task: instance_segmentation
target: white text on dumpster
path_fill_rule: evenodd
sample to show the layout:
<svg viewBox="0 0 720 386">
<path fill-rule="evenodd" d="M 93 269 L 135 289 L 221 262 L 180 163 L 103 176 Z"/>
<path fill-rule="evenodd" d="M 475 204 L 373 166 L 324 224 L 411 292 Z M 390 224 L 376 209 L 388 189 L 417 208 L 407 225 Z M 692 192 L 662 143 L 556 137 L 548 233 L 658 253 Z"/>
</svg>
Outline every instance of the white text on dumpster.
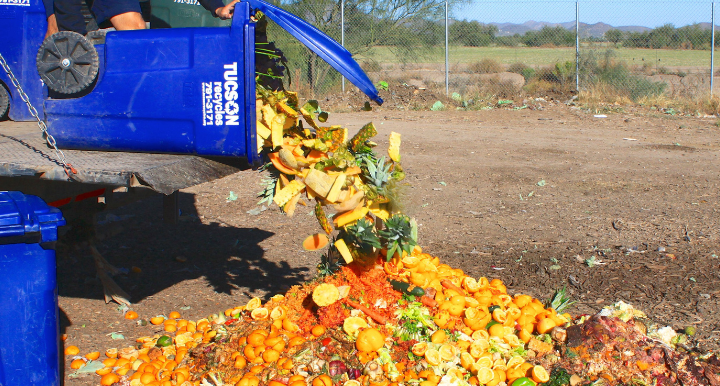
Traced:
<svg viewBox="0 0 720 386">
<path fill-rule="evenodd" d="M 239 125 L 239 118 L 240 106 L 237 102 L 239 95 L 239 86 L 237 80 L 238 75 L 237 62 L 224 65 L 224 82 L 202 82 L 202 88 L 203 110 L 203 125 L 208 126 Z"/>
</svg>

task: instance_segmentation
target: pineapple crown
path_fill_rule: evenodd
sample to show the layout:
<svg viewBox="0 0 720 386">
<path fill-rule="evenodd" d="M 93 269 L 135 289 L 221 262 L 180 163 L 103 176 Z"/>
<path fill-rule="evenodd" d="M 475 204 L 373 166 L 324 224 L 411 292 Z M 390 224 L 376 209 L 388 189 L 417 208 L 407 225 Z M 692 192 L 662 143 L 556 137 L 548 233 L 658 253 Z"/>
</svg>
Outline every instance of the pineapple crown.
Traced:
<svg viewBox="0 0 720 386">
<path fill-rule="evenodd" d="M 371 254 L 374 248 L 381 248 L 380 240 L 375 232 L 374 225 L 364 218 L 359 220 L 354 224 L 346 227 L 344 238 L 348 244 L 354 246 L 362 255 L 367 255 Z"/>
<path fill-rule="evenodd" d="M 377 188 L 381 188 L 386 185 L 391 175 L 390 171 L 392 167 L 392 163 L 385 164 L 385 156 L 383 156 L 375 162 L 371 160 L 366 161 L 365 166 L 366 164 L 367 170 L 366 177 L 368 178 L 369 182 Z"/>
<path fill-rule="evenodd" d="M 408 216 L 400 214 L 395 214 L 385 221 L 385 229 L 379 230 L 378 234 L 388 250 L 387 257 L 388 261 L 393 257 L 396 252 L 404 251 L 409 255 L 417 244 L 416 237 L 416 224 Z"/>
</svg>

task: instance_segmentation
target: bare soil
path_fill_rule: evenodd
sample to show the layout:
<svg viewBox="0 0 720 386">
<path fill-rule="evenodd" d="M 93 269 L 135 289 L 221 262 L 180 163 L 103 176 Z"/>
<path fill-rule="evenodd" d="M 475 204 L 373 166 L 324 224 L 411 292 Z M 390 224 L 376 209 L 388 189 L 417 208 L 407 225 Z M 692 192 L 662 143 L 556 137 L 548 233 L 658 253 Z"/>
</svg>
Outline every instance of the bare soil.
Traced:
<svg viewBox="0 0 720 386">
<path fill-rule="evenodd" d="M 391 130 L 402 134 L 402 159 L 407 175 L 405 193 L 406 211 L 420 222 L 420 242 L 424 250 L 474 276 L 503 279 L 512 293 L 523 292 L 545 300 L 557 289 L 566 285 L 576 302 L 572 314 L 591 313 L 618 300 L 633 304 L 658 322 L 678 328 L 696 325 L 701 348 L 720 350 L 720 196 L 720 132 L 713 119 L 647 115 L 615 114 L 603 119 L 561 104 L 548 104 L 541 109 L 434 112 L 384 110 L 331 114 L 329 123 L 346 125 L 352 133 L 371 120 L 378 126 L 381 152 Z M 310 207 L 300 207 L 293 218 L 286 217 L 275 208 L 255 213 L 261 173 L 247 171 L 181 191 L 181 223 L 172 226 L 162 223 L 160 198 L 139 202 L 110 214 L 100 214 L 102 239 L 97 247 L 111 263 L 123 268 L 139 267 L 142 272 L 116 276 L 116 281 L 133 296 L 133 308 L 143 319 L 177 310 L 186 318 L 197 319 L 246 302 L 252 296 L 268 297 L 314 276 L 321 254 L 302 250 L 301 239 L 319 229 Z M 137 337 L 160 333 L 160 328 L 123 319 L 115 304 L 105 304 L 88 249 L 59 248 L 58 257 L 60 307 L 65 345 L 79 345 L 82 353 L 132 345 Z M 99 378 L 94 374 L 70 378 L 69 360 L 64 369 L 65 385 L 96 385 Z M 111 340 L 111 332 L 122 332 L 126 340 Z M 231 190 L 238 199 L 228 201 Z"/>
</svg>

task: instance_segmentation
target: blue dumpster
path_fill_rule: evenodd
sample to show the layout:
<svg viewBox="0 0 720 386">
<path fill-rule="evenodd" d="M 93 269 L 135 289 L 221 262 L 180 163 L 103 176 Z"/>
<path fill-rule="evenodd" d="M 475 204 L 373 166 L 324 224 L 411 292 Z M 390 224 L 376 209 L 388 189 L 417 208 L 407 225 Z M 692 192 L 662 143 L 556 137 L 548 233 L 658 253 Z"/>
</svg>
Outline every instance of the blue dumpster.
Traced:
<svg viewBox="0 0 720 386">
<path fill-rule="evenodd" d="M 4 1 L 0 0 L 0 53 L 4 57 L 15 76 L 22 86 L 30 101 L 40 114 L 40 119 L 43 119 L 42 106 L 44 95 L 44 89 L 35 64 L 35 59 L 47 29 L 47 22 L 44 7 L 41 0 L 24 0 Z M 34 120 L 5 71 L 0 67 L 0 87 L 4 87 L 10 93 L 9 106 L 9 117 L 16 121 L 30 121 Z M 4 115 L 2 101 L 0 101 L 0 116 Z"/>
<path fill-rule="evenodd" d="M 23 385 L 60 386 L 59 371 L 59 333 L 55 253 L 53 244 L 57 239 L 57 228 L 66 224 L 59 209 L 50 207 L 38 197 L 15 192 L 0 191 L 0 287 L 2 291 L 0 298 L 0 385 L 7 386 Z"/>
<path fill-rule="evenodd" d="M 255 25 L 251 18 L 258 9 L 319 55 L 378 103 L 382 102 L 375 87 L 346 49 L 310 24 L 283 10 L 260 0 L 247 0 L 236 4 L 231 27 L 182 28 L 108 32 L 104 44 L 96 44 L 99 60 L 97 82 L 86 95 L 67 99 L 49 99 L 44 103 L 49 130 L 60 147 L 87 150 L 182 153 L 216 156 L 246 157 L 252 164 L 259 161 L 256 136 Z"/>
<path fill-rule="evenodd" d="M 80 35 L 67 32 L 56 33 L 41 45 L 38 40 L 45 28 L 40 0 L 0 1 L 0 19 L 10 19 L 0 23 L 0 54 L 13 58 L 13 72 L 24 74 L 21 83 L 36 100 L 35 87 L 40 84 L 40 75 L 28 76 L 34 65 L 54 93 L 44 101 L 44 116 L 49 130 L 61 148 L 88 150 L 191 154 L 247 158 L 251 164 L 259 164 L 260 157 L 257 151 L 255 93 L 255 23 L 252 18 L 257 10 L 262 12 L 325 60 L 377 103 L 383 103 L 374 85 L 345 48 L 310 24 L 279 8 L 260 0 L 245 0 L 237 3 L 230 27 L 182 28 L 108 32 L 103 40 L 86 39 Z M 23 111 L 13 95 L 13 114 Z M 7 5 L 16 2 L 28 5 Z"/>
</svg>

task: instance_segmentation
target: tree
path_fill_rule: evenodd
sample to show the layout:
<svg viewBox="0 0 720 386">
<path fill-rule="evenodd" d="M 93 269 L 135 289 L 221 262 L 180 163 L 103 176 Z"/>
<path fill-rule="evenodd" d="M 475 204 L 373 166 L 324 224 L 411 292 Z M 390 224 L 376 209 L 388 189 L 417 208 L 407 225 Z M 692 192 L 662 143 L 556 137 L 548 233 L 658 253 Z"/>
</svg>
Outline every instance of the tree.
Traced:
<svg viewBox="0 0 720 386">
<path fill-rule="evenodd" d="M 355 55 L 366 53 L 374 47 L 381 46 L 387 47 L 400 59 L 413 57 L 415 51 L 420 47 L 439 43 L 438 36 L 442 37 L 443 24 L 445 0 L 344 0 L 346 48 Z M 287 34 L 280 32 L 278 26 L 268 28 L 271 40 L 276 41 L 278 47 L 284 51 L 290 62 L 291 73 L 299 75 L 303 83 L 310 87 L 310 93 L 314 92 L 316 87 L 332 81 L 339 76 L 315 54 Z M 341 0 L 276 0 L 275 4 L 305 20 L 336 40 L 340 41 L 340 31 Z M 450 0 L 448 5 L 451 9 L 470 0 Z"/>
<path fill-rule="evenodd" d="M 449 38 L 451 42 L 456 42 L 464 46 L 478 47 L 483 46 L 488 46 L 495 42 L 495 37 L 499 30 L 496 25 L 484 24 L 474 21 L 462 20 L 464 21 L 456 21 L 449 25 Z"/>
<path fill-rule="evenodd" d="M 613 28 L 605 32 L 604 36 L 607 41 L 615 44 L 620 43 L 623 39 L 623 33 L 621 30 Z"/>
</svg>

